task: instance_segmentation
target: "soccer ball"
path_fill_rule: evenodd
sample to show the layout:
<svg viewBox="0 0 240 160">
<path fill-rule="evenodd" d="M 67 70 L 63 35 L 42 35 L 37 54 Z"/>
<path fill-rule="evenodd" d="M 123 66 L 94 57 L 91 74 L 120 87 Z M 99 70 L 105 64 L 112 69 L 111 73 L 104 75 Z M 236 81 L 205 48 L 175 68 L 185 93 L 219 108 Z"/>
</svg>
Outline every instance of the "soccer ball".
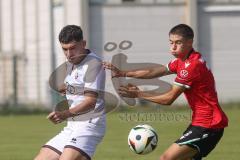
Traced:
<svg viewBox="0 0 240 160">
<path fill-rule="evenodd" d="M 131 129 L 131 130 L 128 136 L 128 143 L 130 150 L 137 154 L 146 154 L 151 152 L 157 147 L 158 137 L 157 133 L 156 132 L 150 125 L 144 124 L 142 125 L 138 125 Z"/>
</svg>

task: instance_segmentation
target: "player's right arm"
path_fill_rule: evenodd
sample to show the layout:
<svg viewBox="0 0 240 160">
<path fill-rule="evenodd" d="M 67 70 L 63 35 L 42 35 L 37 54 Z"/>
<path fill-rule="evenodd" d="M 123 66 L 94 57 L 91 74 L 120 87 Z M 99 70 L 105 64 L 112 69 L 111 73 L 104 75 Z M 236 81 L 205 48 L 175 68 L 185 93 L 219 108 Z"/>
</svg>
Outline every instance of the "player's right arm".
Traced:
<svg viewBox="0 0 240 160">
<path fill-rule="evenodd" d="M 92 110 L 93 110 L 96 104 L 97 100 L 97 93 L 96 93 L 92 91 L 87 91 L 89 92 L 84 93 L 84 100 L 82 102 L 71 108 L 63 111 L 54 111 L 50 113 L 47 117 L 47 118 L 55 124 L 60 123 L 67 119 L 67 118 L 76 116 L 80 114 L 83 114 Z"/>
<path fill-rule="evenodd" d="M 140 69 L 125 71 L 119 69 L 115 66 L 112 64 L 107 62 L 103 62 L 104 69 L 105 68 L 111 70 L 113 73 L 113 78 L 116 77 L 130 77 L 142 79 L 150 79 L 159 77 L 171 74 L 173 73 L 169 71 L 167 67 L 163 65 L 159 65 L 152 67 Z"/>
</svg>

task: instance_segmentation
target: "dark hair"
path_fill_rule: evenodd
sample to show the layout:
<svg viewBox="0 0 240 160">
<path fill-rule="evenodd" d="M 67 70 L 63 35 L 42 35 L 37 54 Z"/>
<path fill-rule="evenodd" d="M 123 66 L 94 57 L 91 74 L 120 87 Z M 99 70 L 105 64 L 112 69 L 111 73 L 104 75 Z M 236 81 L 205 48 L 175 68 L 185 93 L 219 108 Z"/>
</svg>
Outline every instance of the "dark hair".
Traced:
<svg viewBox="0 0 240 160">
<path fill-rule="evenodd" d="M 184 38 L 189 39 L 193 39 L 194 37 L 194 33 L 191 27 L 185 24 L 180 24 L 175 26 L 170 30 L 169 35 L 172 34 L 174 34 L 182 36 Z"/>
<path fill-rule="evenodd" d="M 78 42 L 82 40 L 83 38 L 83 33 L 81 28 L 79 27 L 81 26 L 73 25 L 68 25 L 63 28 L 62 29 L 59 34 L 59 39 L 60 43 L 62 43 L 66 44 L 71 42 L 74 41 Z"/>
</svg>

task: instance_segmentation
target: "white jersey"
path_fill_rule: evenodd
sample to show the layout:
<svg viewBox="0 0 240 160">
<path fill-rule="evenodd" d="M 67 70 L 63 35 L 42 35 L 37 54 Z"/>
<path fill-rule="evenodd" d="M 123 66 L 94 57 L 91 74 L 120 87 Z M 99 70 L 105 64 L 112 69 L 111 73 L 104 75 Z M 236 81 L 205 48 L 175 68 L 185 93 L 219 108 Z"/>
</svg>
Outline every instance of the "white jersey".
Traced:
<svg viewBox="0 0 240 160">
<path fill-rule="evenodd" d="M 73 148 L 80 152 L 84 155 L 90 159 L 93 155 L 95 151 L 96 147 L 101 141 L 105 133 L 106 127 L 106 117 L 104 113 L 104 100 L 103 98 L 105 82 L 105 72 L 101 64 L 101 59 L 93 53 L 89 53 L 81 63 L 77 65 L 72 64 L 67 62 L 67 75 L 65 79 L 65 82 L 67 86 L 67 91 L 66 96 L 69 103 L 70 108 L 74 107 L 79 104 L 84 100 L 84 92 L 91 91 L 98 93 L 98 98 L 94 110 L 81 115 L 69 118 L 67 125 L 62 131 L 50 140 L 43 146 L 51 149 L 55 151 L 56 153 L 61 154 L 65 148 Z"/>
<path fill-rule="evenodd" d="M 101 64 L 101 60 L 97 55 L 93 53 L 89 53 L 83 60 L 80 64 L 76 65 L 70 64 L 72 63 L 67 62 L 67 75 L 65 79 L 65 83 L 67 87 L 67 89 L 66 96 L 69 103 L 70 108 L 74 107 L 79 104 L 84 100 L 84 92 L 88 91 L 92 91 L 98 93 L 98 97 L 94 111 L 95 112 L 99 112 L 103 110 L 104 108 L 104 103 L 103 96 L 105 84 L 105 71 L 102 66 Z"/>
</svg>

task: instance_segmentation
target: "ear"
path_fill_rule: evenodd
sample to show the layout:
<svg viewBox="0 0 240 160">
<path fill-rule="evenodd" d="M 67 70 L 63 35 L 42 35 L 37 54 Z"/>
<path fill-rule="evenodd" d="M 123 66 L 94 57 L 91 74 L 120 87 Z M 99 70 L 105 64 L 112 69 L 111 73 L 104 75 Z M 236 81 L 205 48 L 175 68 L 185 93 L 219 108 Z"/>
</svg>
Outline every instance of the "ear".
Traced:
<svg viewBox="0 0 240 160">
<path fill-rule="evenodd" d="M 188 46 L 192 46 L 193 44 L 193 39 L 189 39 L 188 41 L 187 39 L 187 44 Z"/>
<path fill-rule="evenodd" d="M 86 40 L 82 40 L 81 43 L 82 41 L 82 45 L 85 49 L 86 45 Z"/>
</svg>

